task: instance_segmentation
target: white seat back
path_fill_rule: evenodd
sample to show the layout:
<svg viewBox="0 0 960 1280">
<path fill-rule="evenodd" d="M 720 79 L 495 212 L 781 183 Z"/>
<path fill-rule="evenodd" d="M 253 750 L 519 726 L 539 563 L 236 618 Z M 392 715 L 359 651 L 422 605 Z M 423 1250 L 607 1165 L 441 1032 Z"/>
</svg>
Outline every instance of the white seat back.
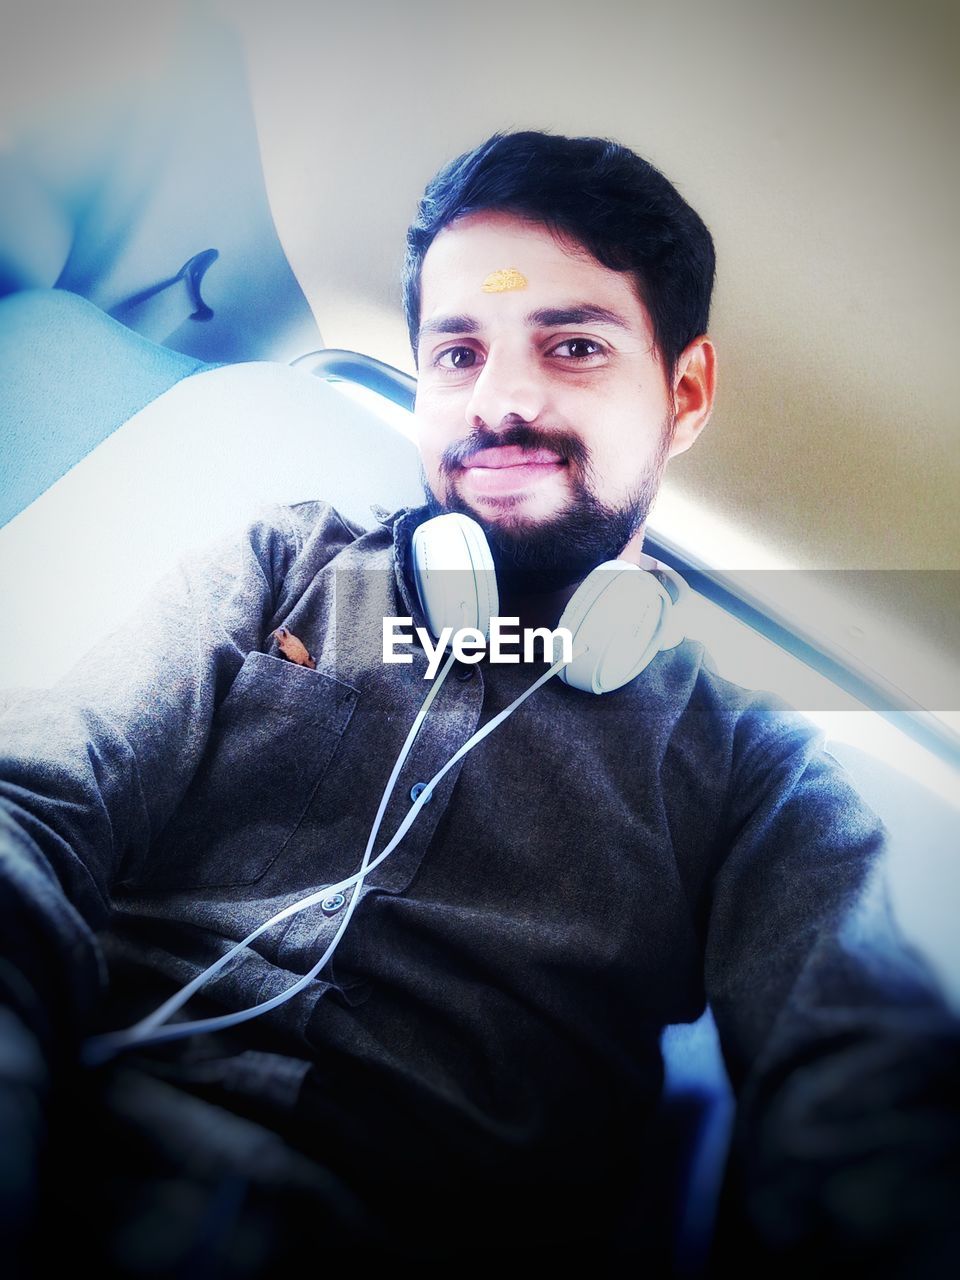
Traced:
<svg viewBox="0 0 960 1280">
<path fill-rule="evenodd" d="M 76 657 L 131 613 L 154 581 L 187 550 L 243 525 L 266 504 L 324 498 L 350 519 L 368 528 L 376 522 L 369 505 L 374 502 L 390 510 L 423 501 L 417 449 L 412 440 L 323 380 L 281 364 L 253 363 L 212 368 L 183 379 L 132 417 L 0 531 L 0 591 L 6 619 L 0 637 L 0 688 L 47 686 L 69 669 Z"/>
</svg>

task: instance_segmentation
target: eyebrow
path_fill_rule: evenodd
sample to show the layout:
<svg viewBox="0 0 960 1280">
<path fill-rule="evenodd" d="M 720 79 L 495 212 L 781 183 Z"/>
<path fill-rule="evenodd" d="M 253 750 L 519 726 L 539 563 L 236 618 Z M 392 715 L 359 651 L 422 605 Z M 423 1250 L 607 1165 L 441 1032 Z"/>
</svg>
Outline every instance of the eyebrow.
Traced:
<svg viewBox="0 0 960 1280">
<path fill-rule="evenodd" d="M 596 323 L 605 324 L 628 330 L 632 327 L 624 317 L 607 308 L 591 304 L 582 304 L 569 307 L 545 308 L 529 313 L 525 318 L 526 325 L 537 328 L 570 326 Z M 425 321 L 418 331 L 418 343 L 428 334 L 470 334 L 478 332 L 482 326 L 475 318 L 465 315 L 447 315 Z"/>
</svg>

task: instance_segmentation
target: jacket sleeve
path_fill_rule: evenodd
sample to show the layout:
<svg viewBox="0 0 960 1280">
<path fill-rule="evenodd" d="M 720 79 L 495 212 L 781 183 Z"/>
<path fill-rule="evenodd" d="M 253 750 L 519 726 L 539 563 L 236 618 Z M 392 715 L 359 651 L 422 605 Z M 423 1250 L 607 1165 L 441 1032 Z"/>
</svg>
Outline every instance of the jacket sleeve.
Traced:
<svg viewBox="0 0 960 1280">
<path fill-rule="evenodd" d="M 750 1262 L 780 1276 L 805 1274 L 828 1262 L 851 1266 L 858 1276 L 940 1276 L 960 1245 L 955 1199 L 960 1183 L 960 1023 L 924 957 L 908 943 L 898 927 L 889 891 L 890 838 L 881 821 L 862 803 L 845 770 L 822 749 L 822 734 L 776 700 L 754 699 L 737 724 L 723 854 L 712 881 L 704 979 L 737 1103 L 728 1164 L 718 1221 L 717 1257 L 735 1266 Z"/>
<path fill-rule="evenodd" d="M 0 719 L 0 1002 L 38 1043 L 43 1061 L 73 1060 L 106 980 L 106 968 L 96 935 L 110 920 L 112 886 L 151 857 L 151 845 L 183 795 L 202 756 L 214 714 L 248 652 L 263 645 L 287 570 L 303 546 L 317 503 L 296 508 L 275 507 L 243 531 L 185 559 L 153 589 L 146 603 L 126 624 L 88 653 L 53 688 L 21 697 Z"/>
</svg>

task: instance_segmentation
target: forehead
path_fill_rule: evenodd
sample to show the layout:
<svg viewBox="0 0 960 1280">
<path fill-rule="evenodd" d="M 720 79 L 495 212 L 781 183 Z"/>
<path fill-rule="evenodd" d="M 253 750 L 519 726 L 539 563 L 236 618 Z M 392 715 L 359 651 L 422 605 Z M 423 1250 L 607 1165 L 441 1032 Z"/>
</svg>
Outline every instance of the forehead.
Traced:
<svg viewBox="0 0 960 1280">
<path fill-rule="evenodd" d="M 614 271 L 602 265 L 583 247 L 559 236 L 542 224 L 530 222 L 508 213 L 490 211 L 468 215 L 445 227 L 433 240 L 424 258 L 421 276 L 421 322 L 446 312 L 468 313 L 483 318 L 525 313 L 548 302 L 571 304 L 593 304 L 614 309 L 644 334 L 651 332 L 648 316 L 637 295 L 633 279 L 628 273 Z M 525 287 L 492 292 L 484 290 L 483 285 L 494 272 L 518 271 L 526 283 Z"/>
</svg>

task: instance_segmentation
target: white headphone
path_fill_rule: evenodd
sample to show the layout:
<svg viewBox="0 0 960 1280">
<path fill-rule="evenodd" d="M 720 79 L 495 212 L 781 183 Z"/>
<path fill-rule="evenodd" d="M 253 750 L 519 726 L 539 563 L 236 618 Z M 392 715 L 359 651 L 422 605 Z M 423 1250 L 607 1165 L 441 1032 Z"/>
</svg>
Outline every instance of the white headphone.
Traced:
<svg viewBox="0 0 960 1280">
<path fill-rule="evenodd" d="M 676 572 L 648 556 L 649 569 L 621 560 L 605 561 L 590 573 L 567 604 L 558 625 L 571 631 L 574 658 L 557 673 L 567 685 L 595 694 L 614 691 L 637 677 L 659 652 L 674 647 L 684 638 L 680 607 L 690 589 Z M 427 624 L 436 639 L 445 626 L 474 627 L 487 637 L 491 618 L 497 614 L 499 602 L 494 563 L 483 529 L 475 520 L 457 512 L 428 519 L 415 530 L 412 542 L 414 579 Z"/>
</svg>

